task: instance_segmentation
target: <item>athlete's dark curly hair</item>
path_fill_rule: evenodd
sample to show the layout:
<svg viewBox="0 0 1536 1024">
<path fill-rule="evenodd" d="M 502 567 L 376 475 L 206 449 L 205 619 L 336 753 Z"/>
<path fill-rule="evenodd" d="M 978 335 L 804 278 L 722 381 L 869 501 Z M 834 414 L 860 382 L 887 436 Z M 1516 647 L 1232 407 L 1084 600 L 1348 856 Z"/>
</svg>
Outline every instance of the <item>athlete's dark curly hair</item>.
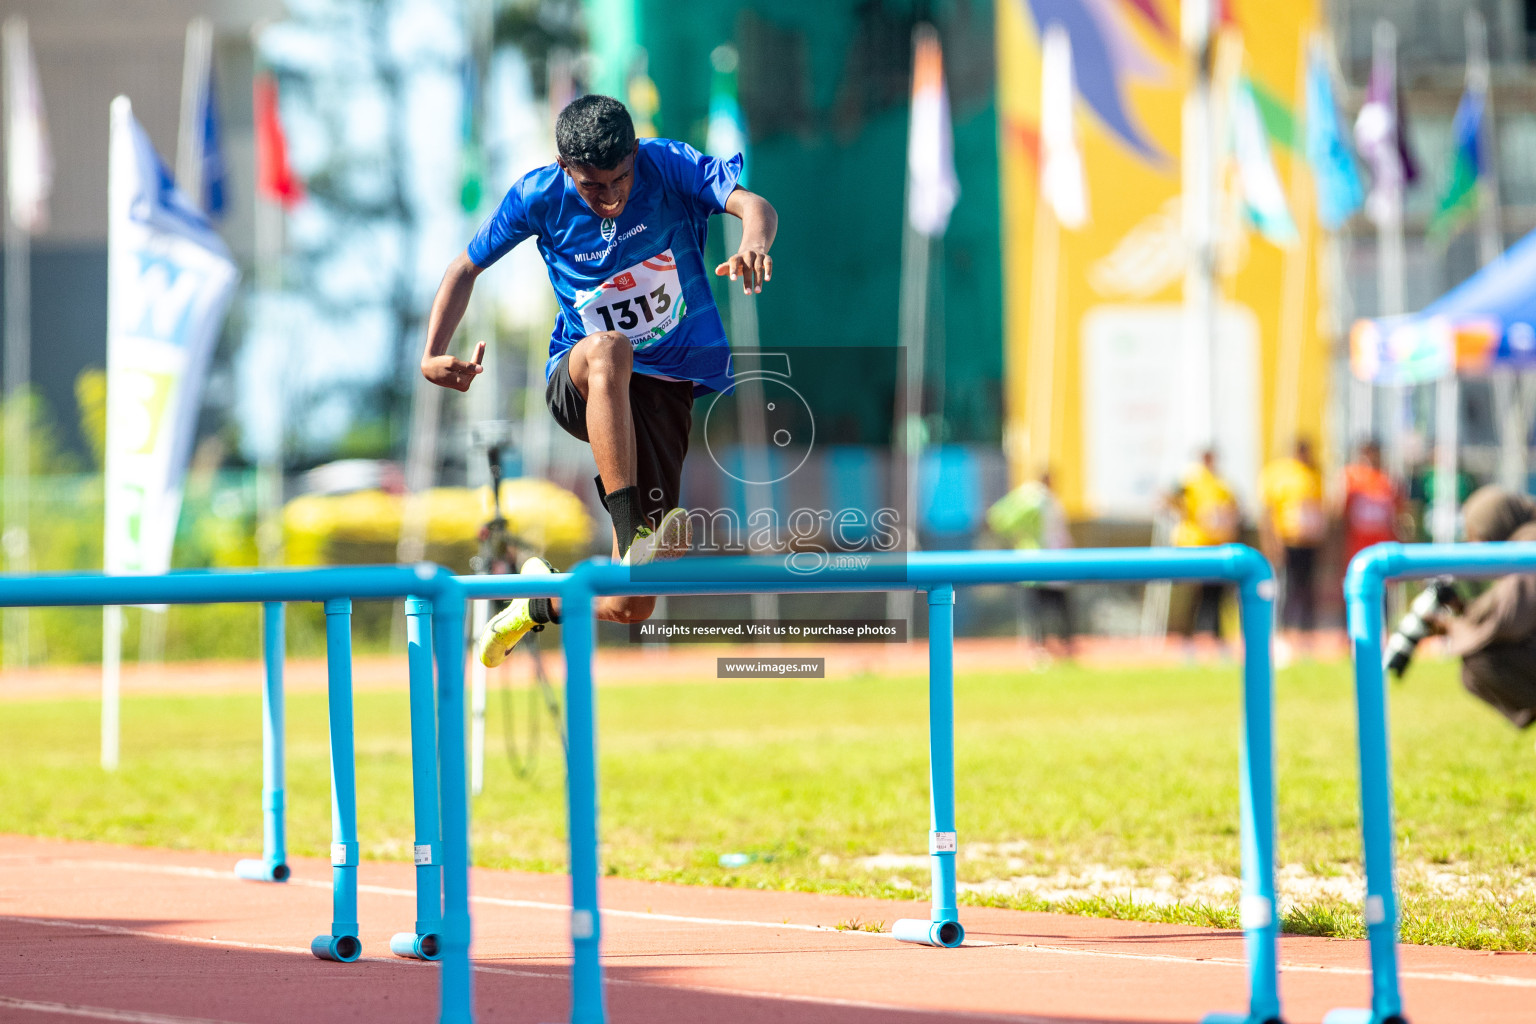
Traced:
<svg viewBox="0 0 1536 1024">
<path fill-rule="evenodd" d="M 608 96 L 592 94 L 580 97 L 565 107 L 556 120 L 555 133 L 558 152 L 565 162 L 604 170 L 613 170 L 636 149 L 636 137 L 632 119 L 622 103 Z"/>
</svg>

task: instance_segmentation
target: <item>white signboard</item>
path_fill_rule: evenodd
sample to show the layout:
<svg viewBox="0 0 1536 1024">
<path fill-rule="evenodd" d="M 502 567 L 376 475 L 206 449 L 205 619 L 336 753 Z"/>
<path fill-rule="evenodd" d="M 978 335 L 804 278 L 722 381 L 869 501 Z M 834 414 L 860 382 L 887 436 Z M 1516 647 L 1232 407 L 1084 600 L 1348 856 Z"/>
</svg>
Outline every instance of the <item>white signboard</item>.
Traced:
<svg viewBox="0 0 1536 1024">
<path fill-rule="evenodd" d="M 1185 442 L 1184 410 L 1192 378 L 1181 360 L 1185 323 L 1183 307 L 1171 304 L 1098 305 L 1082 321 L 1082 385 L 1088 504 L 1096 516 L 1148 519 L 1185 469 L 1200 454 Z M 1215 376 L 1218 467 L 1250 514 L 1254 508 L 1260 460 L 1260 420 L 1262 409 L 1258 378 L 1259 325 L 1252 311 L 1245 306 L 1223 305 L 1218 316 Z"/>
</svg>

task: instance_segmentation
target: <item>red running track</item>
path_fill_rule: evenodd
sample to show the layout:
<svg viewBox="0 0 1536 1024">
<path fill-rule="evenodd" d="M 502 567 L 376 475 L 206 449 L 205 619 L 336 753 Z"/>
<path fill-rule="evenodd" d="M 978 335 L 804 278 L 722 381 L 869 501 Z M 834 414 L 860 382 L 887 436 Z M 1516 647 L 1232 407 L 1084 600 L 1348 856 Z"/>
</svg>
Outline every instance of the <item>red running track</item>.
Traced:
<svg viewBox="0 0 1536 1024">
<path fill-rule="evenodd" d="M 984 1021 L 1150 1024 L 1197 1021 L 1207 1011 L 1246 1009 L 1246 976 L 1239 932 L 963 907 L 968 945 L 949 951 L 898 943 L 887 935 L 837 929 L 837 924 L 927 915 L 923 904 L 787 893 L 702 888 L 606 879 L 602 885 L 610 1017 L 614 1022 L 855 1024 Z M 239 882 L 229 873 L 234 857 L 0 836 L 0 1022 L 22 1024 L 91 1020 L 145 1024 L 420 1023 L 435 1020 L 437 968 L 388 955 L 388 937 L 414 920 L 413 868 L 405 864 L 364 862 L 360 899 L 364 960 L 348 966 L 315 960 L 306 944 L 330 925 L 329 866 L 300 860 L 287 886 Z M 477 870 L 473 877 L 477 1019 L 488 1024 L 539 1024 L 567 1019 L 567 883 L 565 877 Z M 1403 946 L 1405 1000 L 1414 1024 L 1475 1024 L 1534 1019 L 1536 956 Z M 1364 943 L 1291 936 L 1282 940 L 1282 991 L 1290 1024 L 1317 1022 L 1331 1007 L 1367 1005 L 1369 981 Z"/>
</svg>

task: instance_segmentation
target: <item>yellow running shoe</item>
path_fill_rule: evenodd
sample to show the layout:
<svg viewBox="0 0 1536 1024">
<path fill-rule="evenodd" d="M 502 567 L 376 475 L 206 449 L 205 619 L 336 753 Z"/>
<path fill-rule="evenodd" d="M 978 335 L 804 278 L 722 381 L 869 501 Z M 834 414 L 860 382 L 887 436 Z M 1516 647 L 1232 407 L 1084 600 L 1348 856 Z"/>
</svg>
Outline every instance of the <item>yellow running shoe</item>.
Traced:
<svg viewBox="0 0 1536 1024">
<path fill-rule="evenodd" d="M 494 667 L 502 663 L 519 641 L 539 625 L 532 620 L 530 613 L 530 598 L 521 598 L 513 601 L 489 621 L 477 640 L 477 654 L 481 663 L 487 667 Z M 531 556 L 523 563 L 520 575 L 542 575 L 554 572 L 553 567 L 545 560 L 537 556 Z"/>
<path fill-rule="evenodd" d="M 632 567 L 645 565 L 655 560 L 665 560 L 680 557 L 688 552 L 691 546 L 690 526 L 685 511 L 681 508 L 674 508 L 665 513 L 654 531 L 646 527 L 641 527 L 620 564 Z"/>
</svg>

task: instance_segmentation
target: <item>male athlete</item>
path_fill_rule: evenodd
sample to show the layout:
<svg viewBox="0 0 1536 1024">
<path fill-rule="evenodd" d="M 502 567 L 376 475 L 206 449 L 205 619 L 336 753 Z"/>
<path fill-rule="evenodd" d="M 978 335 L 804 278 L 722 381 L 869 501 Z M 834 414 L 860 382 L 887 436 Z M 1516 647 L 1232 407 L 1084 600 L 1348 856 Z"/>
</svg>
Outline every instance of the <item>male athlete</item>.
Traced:
<svg viewBox="0 0 1536 1024">
<path fill-rule="evenodd" d="M 733 387 L 729 344 L 706 277 L 703 254 L 710 215 L 728 213 L 742 220 L 741 246 L 714 273 L 740 282 L 745 294 L 759 293 L 772 274 L 771 248 L 778 215 L 767 201 L 737 185 L 743 159 L 716 160 L 681 142 L 659 139 L 638 140 L 625 106 L 607 96 L 587 95 L 566 106 L 556 121 L 557 162 L 522 176 L 444 275 L 431 309 L 422 372 L 433 383 L 465 392 L 482 369 L 483 341 L 467 363 L 447 353 L 479 273 L 524 240 L 535 237 L 560 305 L 546 367 L 546 403 L 560 427 L 592 446 L 600 496 L 613 521 L 613 556 L 634 566 L 687 549 L 687 516 L 677 506 L 694 396 Z M 560 619 L 551 599 L 523 599 L 494 617 L 479 639 L 479 657 L 489 667 L 501 662 L 527 631 Z M 654 611 L 654 597 L 601 597 L 597 617 L 623 623 L 642 621 Z M 528 559 L 522 573 L 552 571 L 542 559 Z"/>
</svg>

